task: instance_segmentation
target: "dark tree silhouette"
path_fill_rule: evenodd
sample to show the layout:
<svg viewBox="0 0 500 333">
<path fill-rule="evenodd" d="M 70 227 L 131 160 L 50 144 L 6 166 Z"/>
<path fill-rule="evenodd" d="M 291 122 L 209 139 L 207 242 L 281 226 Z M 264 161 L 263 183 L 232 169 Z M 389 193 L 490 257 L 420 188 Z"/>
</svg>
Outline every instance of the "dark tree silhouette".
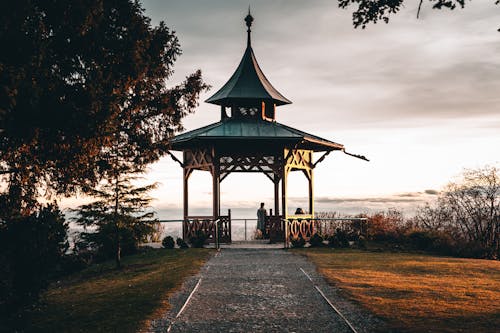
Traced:
<svg viewBox="0 0 500 333">
<path fill-rule="evenodd" d="M 396 13 L 409 1 L 401 0 L 338 0 L 338 4 L 340 8 L 346 9 L 352 6 L 358 6 L 353 13 L 353 24 L 355 28 L 360 27 L 365 28 L 368 23 L 376 23 L 381 20 L 388 24 L 391 15 Z M 433 9 L 442 9 L 444 8 L 452 10 L 458 8 L 464 8 L 467 1 L 465 0 L 419 0 L 416 16 L 418 18 L 422 7 L 425 2 L 429 2 L 432 6 Z M 500 4 L 500 0 L 492 0 L 496 5 Z"/>
<path fill-rule="evenodd" d="M 166 85 L 173 72 L 172 66 L 181 52 L 177 37 L 163 22 L 154 28 L 138 1 L 126 0 L 66 0 L 38 1 L 0 2 L 0 101 L 0 177 L 7 181 L 8 194 L 2 197 L 14 214 L 29 215 L 35 205 L 40 189 L 46 190 L 45 194 L 70 194 L 79 189 L 91 189 L 109 170 L 106 154 L 118 129 L 127 134 L 127 141 L 137 152 L 133 162 L 143 166 L 158 159 L 166 148 L 166 142 L 175 130 L 181 129 L 181 119 L 196 107 L 200 91 L 207 88 L 201 78 L 201 71 L 196 71 L 178 86 L 170 87 Z M 122 126 L 121 120 L 130 121 L 127 128 Z"/>
</svg>

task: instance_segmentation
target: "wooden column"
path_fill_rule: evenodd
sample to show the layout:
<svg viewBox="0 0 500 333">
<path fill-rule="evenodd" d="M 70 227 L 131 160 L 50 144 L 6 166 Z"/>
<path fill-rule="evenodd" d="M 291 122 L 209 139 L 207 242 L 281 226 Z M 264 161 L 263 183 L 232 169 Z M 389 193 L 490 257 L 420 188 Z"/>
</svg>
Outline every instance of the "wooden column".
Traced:
<svg viewBox="0 0 500 333">
<path fill-rule="evenodd" d="M 184 167 L 183 172 L 183 212 L 184 218 L 185 220 L 188 216 L 188 200 L 189 202 L 188 190 L 190 171 L 190 170 Z"/>
<path fill-rule="evenodd" d="M 314 181 L 313 174 L 313 169 L 310 169 L 309 172 L 308 182 L 309 184 L 309 214 L 311 214 L 314 219 L 314 194 L 313 179 Z"/>
<path fill-rule="evenodd" d="M 287 185 L 288 171 L 288 167 L 286 166 L 286 162 L 285 160 L 285 164 L 283 167 L 283 173 L 281 178 L 282 186 L 282 194 L 281 192 L 282 200 L 282 215 L 285 220 L 287 216 Z"/>
<path fill-rule="evenodd" d="M 213 163 L 211 170 L 213 181 L 213 215 L 214 219 L 219 217 L 220 215 L 220 169 L 219 164 L 216 160 L 215 153 L 212 153 L 213 159 L 212 163 Z"/>
<path fill-rule="evenodd" d="M 275 216 L 279 216 L 279 179 L 277 175 L 275 173 L 274 178 L 274 202 Z"/>
</svg>

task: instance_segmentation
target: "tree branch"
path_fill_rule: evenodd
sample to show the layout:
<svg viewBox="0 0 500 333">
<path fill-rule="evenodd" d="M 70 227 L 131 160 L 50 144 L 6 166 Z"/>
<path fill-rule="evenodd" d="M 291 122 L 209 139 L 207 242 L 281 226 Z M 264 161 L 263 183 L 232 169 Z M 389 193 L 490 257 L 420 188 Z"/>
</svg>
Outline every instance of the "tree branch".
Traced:
<svg viewBox="0 0 500 333">
<path fill-rule="evenodd" d="M 419 19 L 419 15 L 420 15 L 421 8 L 423 1 L 424 0 L 420 0 L 417 12 L 417 19 Z"/>
</svg>

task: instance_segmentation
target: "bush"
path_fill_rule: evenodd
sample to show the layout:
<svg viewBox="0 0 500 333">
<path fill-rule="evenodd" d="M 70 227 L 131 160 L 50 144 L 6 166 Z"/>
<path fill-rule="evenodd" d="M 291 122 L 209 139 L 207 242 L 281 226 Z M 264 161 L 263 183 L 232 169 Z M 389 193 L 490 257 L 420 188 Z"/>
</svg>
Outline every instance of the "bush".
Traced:
<svg viewBox="0 0 500 333">
<path fill-rule="evenodd" d="M 357 239 L 357 244 L 358 248 L 362 249 L 366 249 L 366 238 L 363 236 L 359 236 L 358 241 Z"/>
<path fill-rule="evenodd" d="M 173 249 L 175 246 L 175 242 L 172 236 L 166 236 L 162 241 L 162 246 L 167 249 Z"/>
<path fill-rule="evenodd" d="M 92 261 L 92 256 L 88 254 L 87 255 L 74 253 L 72 253 L 63 256 L 60 264 L 59 275 L 67 275 L 81 270 L 89 266 Z"/>
<path fill-rule="evenodd" d="M 339 248 L 345 248 L 349 247 L 349 238 L 348 233 L 340 229 L 337 229 L 334 235 L 328 237 L 328 244 L 330 247 Z"/>
<path fill-rule="evenodd" d="M 31 303 L 37 299 L 41 291 L 48 285 L 49 279 L 55 275 L 57 267 L 61 265 L 62 259 L 68 248 L 67 235 L 68 226 L 62 214 L 55 205 L 48 205 L 32 215 L 8 219 L 4 221 L 0 220 L 0 312 L 17 309 L 21 306 Z"/>
<path fill-rule="evenodd" d="M 464 244 L 456 244 L 456 241 L 449 235 L 447 233 L 435 231 L 427 231 L 417 230 L 419 231 L 414 231 L 408 234 L 407 237 L 409 244 L 414 248 L 419 250 L 426 251 L 434 252 L 445 255 L 456 255 L 463 251 L 464 247 Z"/>
<path fill-rule="evenodd" d="M 408 237 L 410 244 L 419 250 L 431 250 L 432 246 L 436 239 L 436 237 L 433 233 L 424 231 L 414 231 L 409 234 Z"/>
<path fill-rule="evenodd" d="M 189 248 L 188 244 L 181 238 L 177 238 L 176 242 L 179 247 L 179 248 L 184 249 L 185 249 Z"/>
<path fill-rule="evenodd" d="M 195 236 L 194 236 L 189 239 L 189 241 L 192 247 L 197 248 L 203 248 L 204 244 L 208 237 L 207 236 L 202 230 L 197 230 Z"/>
<path fill-rule="evenodd" d="M 309 239 L 310 247 L 323 247 L 324 245 L 323 240 L 324 240 L 322 236 L 320 234 L 316 233 Z"/>
<path fill-rule="evenodd" d="M 292 247 L 297 248 L 303 248 L 305 246 L 306 242 L 302 237 L 297 237 L 299 238 L 292 238 L 291 241 Z"/>
</svg>

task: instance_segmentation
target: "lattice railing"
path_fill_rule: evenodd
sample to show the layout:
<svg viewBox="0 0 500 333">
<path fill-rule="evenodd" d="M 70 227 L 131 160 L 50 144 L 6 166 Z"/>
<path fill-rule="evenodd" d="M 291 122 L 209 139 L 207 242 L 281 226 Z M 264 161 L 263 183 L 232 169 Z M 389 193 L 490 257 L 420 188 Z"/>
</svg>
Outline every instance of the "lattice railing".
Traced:
<svg viewBox="0 0 500 333">
<path fill-rule="evenodd" d="M 272 242 L 281 242 L 284 240 L 284 236 L 283 221 L 281 216 L 276 216 L 270 215 L 272 216 L 266 216 L 266 220 L 265 224 L 267 233 L 266 238 L 268 237 L 271 243 Z"/>
<path fill-rule="evenodd" d="M 190 217 L 186 218 L 183 222 L 183 236 L 184 240 L 188 241 L 192 237 L 196 237 L 198 231 L 202 231 L 207 237 L 207 243 L 216 243 L 216 231 L 218 228 L 219 234 L 219 243 L 231 243 L 231 221 L 230 216 L 221 216 L 215 220 L 213 217 L 201 216 L 197 216 L 195 217 Z M 217 228 L 216 223 L 219 223 Z"/>
<path fill-rule="evenodd" d="M 365 235 L 366 231 L 366 218 L 337 218 L 323 219 L 313 218 L 309 216 L 300 217 L 296 216 L 289 217 L 285 220 L 282 220 L 284 225 L 285 247 L 288 247 L 290 239 L 302 238 L 307 241 L 316 233 L 320 234 L 325 238 L 334 235 L 339 230 L 345 231 L 349 233 L 354 233 L 360 235 Z"/>
</svg>

